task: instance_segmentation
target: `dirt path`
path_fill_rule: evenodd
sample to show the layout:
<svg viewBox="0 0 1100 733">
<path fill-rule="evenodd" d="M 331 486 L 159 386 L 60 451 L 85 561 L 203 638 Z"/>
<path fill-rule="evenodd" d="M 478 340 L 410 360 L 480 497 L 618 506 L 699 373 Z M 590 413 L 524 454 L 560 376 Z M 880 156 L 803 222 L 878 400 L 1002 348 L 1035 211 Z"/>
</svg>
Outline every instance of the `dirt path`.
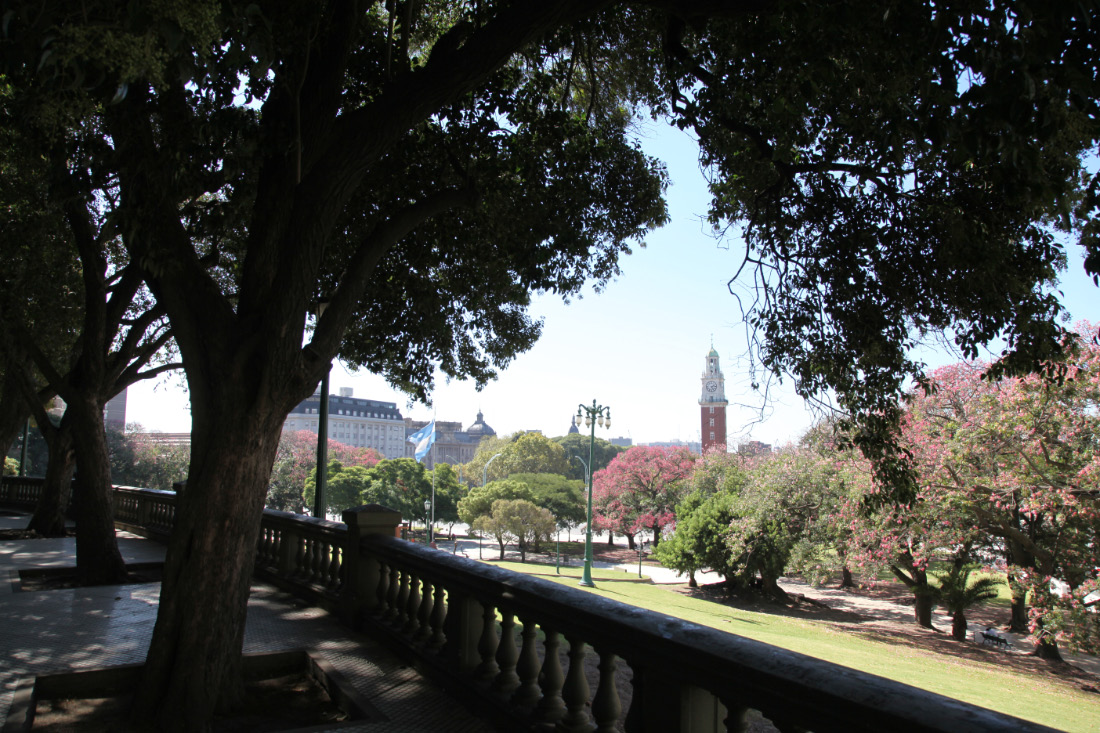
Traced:
<svg viewBox="0 0 1100 733">
<path fill-rule="evenodd" d="M 813 587 L 799 579 L 783 578 L 779 584 L 800 602 L 789 606 L 761 598 L 758 594 L 730 594 L 721 586 L 707 584 L 693 590 L 684 585 L 669 585 L 679 592 L 751 611 L 789 616 L 827 623 L 844 632 L 864 635 L 875 640 L 909 645 L 935 652 L 1016 669 L 1022 672 L 1058 678 L 1090 691 L 1100 691 L 1100 661 L 1094 656 L 1063 653 L 1067 663 L 1051 663 L 1031 655 L 1032 645 L 1025 637 L 1005 632 L 1008 621 L 1008 609 L 977 608 L 968 613 L 971 632 L 993 626 L 1013 640 L 1008 650 L 996 649 L 974 642 L 972 632 L 965 643 L 956 641 L 950 635 L 951 619 L 939 612 L 933 615 L 934 630 L 918 626 L 914 620 L 912 596 L 901 584 L 885 583 L 871 589 L 867 588 L 843 590 L 833 587 Z"/>
</svg>

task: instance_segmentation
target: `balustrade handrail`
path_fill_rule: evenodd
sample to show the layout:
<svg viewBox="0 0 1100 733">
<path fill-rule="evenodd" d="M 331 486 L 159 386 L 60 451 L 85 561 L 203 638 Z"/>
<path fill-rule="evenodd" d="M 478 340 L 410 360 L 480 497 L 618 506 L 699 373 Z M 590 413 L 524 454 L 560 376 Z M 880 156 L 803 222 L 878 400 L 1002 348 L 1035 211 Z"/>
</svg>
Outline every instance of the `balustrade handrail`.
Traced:
<svg viewBox="0 0 1100 733">
<path fill-rule="evenodd" d="M 921 689 L 647 609 L 640 608 L 547 580 L 502 569 L 382 535 L 369 535 L 361 540 L 361 550 L 427 579 L 443 579 L 447 592 L 466 594 L 496 607 L 507 606 L 517 617 L 533 619 L 539 626 L 582 639 L 599 650 L 607 650 L 628 662 L 637 674 L 639 667 L 657 670 L 667 682 L 702 688 L 725 700 L 733 698 L 772 717 L 810 730 L 1041 731 L 1053 730 Z"/>
</svg>

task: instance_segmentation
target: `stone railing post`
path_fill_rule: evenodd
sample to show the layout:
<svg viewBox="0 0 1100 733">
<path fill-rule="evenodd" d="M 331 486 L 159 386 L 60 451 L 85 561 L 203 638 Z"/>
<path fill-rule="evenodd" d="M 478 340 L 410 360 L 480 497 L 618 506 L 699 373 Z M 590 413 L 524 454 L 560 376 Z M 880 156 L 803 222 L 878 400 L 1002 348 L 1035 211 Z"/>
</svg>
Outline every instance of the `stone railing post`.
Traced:
<svg viewBox="0 0 1100 733">
<path fill-rule="evenodd" d="M 364 616 L 372 611 L 378 603 L 377 591 L 380 582 L 381 566 L 376 557 L 363 557 L 360 548 L 362 538 L 369 535 L 397 536 L 402 514 L 377 504 L 370 504 L 343 511 L 342 518 L 347 528 L 347 542 L 344 548 L 344 570 L 345 576 L 341 594 L 340 607 L 342 620 L 354 629 L 361 629 Z"/>
<path fill-rule="evenodd" d="M 292 578 L 299 569 L 299 554 L 302 549 L 302 536 L 295 525 L 289 523 L 280 527 L 280 541 L 278 553 L 276 560 L 276 573 L 283 578 Z"/>
</svg>

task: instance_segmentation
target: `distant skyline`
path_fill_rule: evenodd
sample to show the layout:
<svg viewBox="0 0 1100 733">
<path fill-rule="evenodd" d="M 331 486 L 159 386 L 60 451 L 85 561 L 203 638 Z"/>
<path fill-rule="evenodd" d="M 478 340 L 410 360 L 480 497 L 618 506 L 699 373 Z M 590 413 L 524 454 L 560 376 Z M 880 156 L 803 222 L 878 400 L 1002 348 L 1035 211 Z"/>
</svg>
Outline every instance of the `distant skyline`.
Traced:
<svg viewBox="0 0 1100 733">
<path fill-rule="evenodd" d="M 787 382 L 772 388 L 768 405 L 750 388 L 745 330 L 736 298 L 726 288 L 744 254 L 740 239 L 716 239 L 705 220 L 709 199 L 706 182 L 698 166 L 696 142 L 686 133 L 653 122 L 642 128 L 644 150 L 665 162 L 671 180 L 667 195 L 671 223 L 647 236 L 645 247 L 637 247 L 620 262 L 622 274 L 597 295 L 590 286 L 567 306 L 554 296 L 534 296 L 530 314 L 543 320 L 543 335 L 531 350 L 519 356 L 478 394 L 471 382 L 450 382 L 438 373 L 433 408 L 409 404 L 406 396 L 390 388 L 380 376 L 351 372 L 342 364 L 334 364 L 330 380 L 332 393 L 349 386 L 357 397 L 394 402 L 406 417 L 457 421 L 468 427 L 482 410 L 486 422 L 502 436 L 520 430 L 539 430 L 551 437 L 565 434 L 579 403 L 611 406 L 612 429 L 596 429 L 599 438 L 628 437 L 636 443 L 676 440 L 699 442 L 700 379 L 711 344 L 719 352 L 728 395 L 728 436 L 731 446 L 753 439 L 779 446 L 796 440 L 812 423 L 814 417 Z M 182 374 L 156 385 L 141 383 L 130 388 L 126 421 L 141 423 L 148 431 L 187 432 L 191 426 Z M 1081 249 L 1073 246 L 1060 290 L 1073 319 L 1099 320 L 1096 289 L 1084 273 Z M 925 358 L 932 365 L 953 362 L 956 357 L 929 351 Z M 735 289 L 744 296 L 747 286 L 739 282 Z"/>
</svg>

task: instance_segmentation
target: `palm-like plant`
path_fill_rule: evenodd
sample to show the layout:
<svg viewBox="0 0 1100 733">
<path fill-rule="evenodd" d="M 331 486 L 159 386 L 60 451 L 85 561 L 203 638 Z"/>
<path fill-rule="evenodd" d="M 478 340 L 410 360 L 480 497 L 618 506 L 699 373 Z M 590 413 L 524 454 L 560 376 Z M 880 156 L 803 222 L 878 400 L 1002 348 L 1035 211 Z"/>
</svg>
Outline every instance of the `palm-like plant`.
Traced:
<svg viewBox="0 0 1100 733">
<path fill-rule="evenodd" d="M 989 577 L 980 578 L 969 584 L 969 574 L 979 566 L 975 564 L 969 564 L 957 559 L 948 573 L 933 573 L 939 582 L 939 587 L 936 591 L 937 600 L 952 616 L 952 637 L 963 642 L 966 638 L 967 623 L 964 611 L 978 603 L 997 597 L 997 589 L 998 581 Z"/>
</svg>

